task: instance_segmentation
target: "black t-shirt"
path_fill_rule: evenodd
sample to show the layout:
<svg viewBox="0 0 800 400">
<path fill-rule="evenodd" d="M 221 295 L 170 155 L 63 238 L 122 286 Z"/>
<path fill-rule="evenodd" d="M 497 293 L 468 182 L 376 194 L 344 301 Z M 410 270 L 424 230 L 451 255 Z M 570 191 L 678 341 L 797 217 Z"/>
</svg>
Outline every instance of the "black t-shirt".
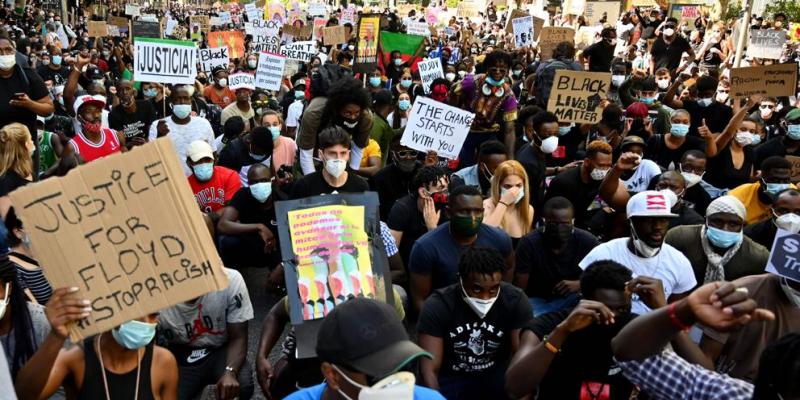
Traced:
<svg viewBox="0 0 800 400">
<path fill-rule="evenodd" d="M 403 233 L 399 246 L 399 251 L 405 265 L 408 265 L 409 257 L 413 246 L 417 239 L 427 232 L 428 230 L 425 224 L 423 214 L 417 209 L 417 198 L 409 194 L 395 201 L 389 212 L 387 222 L 387 226 L 392 230 L 398 231 Z M 440 217 L 440 223 L 444 222 L 446 218 Z"/>
<path fill-rule="evenodd" d="M 52 80 L 54 86 L 65 85 L 67 81 L 68 77 L 70 73 L 70 68 L 62 65 L 60 69 L 54 70 L 47 66 L 41 66 L 37 68 L 37 72 L 44 82 L 45 81 Z"/>
<path fill-rule="evenodd" d="M 740 169 L 734 169 L 730 144 L 724 148 L 719 150 L 716 156 L 708 159 L 704 180 L 711 185 L 721 189 L 723 188 L 732 189 L 743 184 L 750 182 L 750 177 L 754 164 L 754 152 L 751 146 L 747 146 L 743 149 L 744 153 L 744 160 Z"/>
<path fill-rule="evenodd" d="M 756 166 L 760 166 L 765 159 L 771 156 L 779 156 L 783 157 L 787 155 L 796 156 L 800 156 L 800 146 L 792 152 L 787 151 L 787 149 L 785 141 L 790 139 L 783 137 L 775 137 L 754 148 L 755 164 Z"/>
<path fill-rule="evenodd" d="M 529 181 L 530 195 L 530 203 L 534 208 L 536 216 L 540 215 L 541 207 L 543 203 L 545 188 L 544 184 L 546 175 L 546 160 L 534 151 L 530 143 L 526 143 L 517 151 L 516 160 L 521 163 L 526 172 Z"/>
<path fill-rule="evenodd" d="M 380 220 L 386 221 L 395 202 L 401 198 L 411 193 L 411 180 L 422 164 L 417 162 L 417 165 L 412 171 L 407 173 L 402 171 L 394 164 L 388 164 L 369 179 L 370 190 L 377 192 L 379 197 Z"/>
<path fill-rule="evenodd" d="M 155 116 L 155 111 L 151 101 L 145 100 L 136 100 L 136 111 L 132 113 L 127 112 L 122 106 L 115 107 L 109 114 L 108 118 L 109 128 L 119 131 L 122 131 L 128 140 L 135 137 L 148 138 L 150 128 Z"/>
<path fill-rule="evenodd" d="M 616 314 L 614 324 L 609 326 L 594 324 L 584 329 L 570 334 L 562 345 L 560 353 L 554 358 L 540 384 L 537 399 L 542 400 L 582 399 L 581 392 L 586 389 L 591 381 L 608 386 L 610 400 L 627 400 L 634 386 L 624 377 L 620 368 L 616 366 L 611 347 L 611 340 L 636 314 Z M 572 308 L 549 313 L 534 318 L 524 329 L 531 330 L 541 340 L 552 332 L 571 313 Z M 595 394 L 601 389 L 598 387 L 589 387 L 590 391 Z"/>
<path fill-rule="evenodd" d="M 699 183 L 686 189 L 684 195 L 684 202 L 689 207 L 695 210 L 700 216 L 705 215 L 707 208 L 711 201 L 711 197 L 705 189 Z"/>
<path fill-rule="evenodd" d="M 282 260 L 280 250 L 279 232 L 278 228 L 273 199 L 268 199 L 265 203 L 261 203 L 253 197 L 249 187 L 241 187 L 234 195 L 229 204 L 229 205 L 238 211 L 238 222 L 245 224 L 263 224 L 271 231 L 276 240 L 275 250 L 264 256 L 275 263 L 266 263 L 263 265 L 274 265 Z"/>
<path fill-rule="evenodd" d="M 334 187 L 328 184 L 323 177 L 323 173 L 318 171 L 305 176 L 298 180 L 295 184 L 292 193 L 292 198 L 295 199 L 308 197 L 323 194 L 330 194 L 334 192 L 341 193 L 355 193 L 364 192 L 369 190 L 369 186 L 366 180 L 358 176 L 352 172 L 348 172 L 346 182 L 341 187 Z"/>
<path fill-rule="evenodd" d="M 8 170 L 3 176 L 0 176 L 0 197 L 7 196 L 11 192 L 15 190 L 20 187 L 24 186 L 31 182 L 23 178 L 16 173 L 12 170 Z"/>
<path fill-rule="evenodd" d="M 31 100 L 36 101 L 49 95 L 49 93 L 44 83 L 39 75 L 30 69 L 23 69 L 18 65 L 13 68 L 13 75 L 9 78 L 0 78 L 0 127 L 15 122 L 21 123 L 29 129 L 34 143 L 38 143 L 38 139 L 36 127 L 36 114 L 25 108 L 13 106 L 9 103 L 14 97 L 15 93 L 25 93 Z"/>
<path fill-rule="evenodd" d="M 601 181 L 594 181 L 592 180 L 588 183 L 584 183 L 581 178 L 581 168 L 577 167 L 561 173 L 551 180 L 544 201 L 554 197 L 561 196 L 567 198 L 573 205 L 575 212 L 575 225 L 579 227 L 586 227 L 593 212 L 588 210 L 592 202 L 597 197 L 599 188 Z"/>
<path fill-rule="evenodd" d="M 498 368 L 505 369 L 511 357 L 511 331 L 524 327 L 532 318 L 532 310 L 528 299 L 520 289 L 503 282 L 500 286 L 498 297 L 491 309 L 482 320 L 466 303 L 461 286 L 457 283 L 434 291 L 424 304 L 418 323 L 418 332 L 443 339 L 443 355 L 439 372 L 440 376 L 456 376 L 469 377 L 493 372 Z"/>
<path fill-rule="evenodd" d="M 613 60 L 614 54 L 613 54 L 615 46 L 611 45 L 602 40 L 589 46 L 583 51 L 584 57 L 590 57 L 589 64 L 589 71 L 598 72 L 609 72 L 611 69 L 611 61 Z"/>
<path fill-rule="evenodd" d="M 722 133 L 733 117 L 733 113 L 732 108 L 722 103 L 714 101 L 709 105 L 705 107 L 700 106 L 697 101 L 691 100 L 683 100 L 683 108 L 690 114 L 691 120 L 690 129 L 688 135 L 700 137 L 696 129 L 702 125 L 704 119 L 707 126 L 713 133 Z"/>
<path fill-rule="evenodd" d="M 529 274 L 527 287 L 525 291 L 528 296 L 546 299 L 553 299 L 562 297 L 552 291 L 556 284 L 562 280 L 578 280 L 583 270 L 577 265 L 599 242 L 595 236 L 584 230 L 575 228 L 564 251 L 560 254 L 553 253 L 545 239 L 542 231 L 538 229 L 522 238 L 516 249 L 515 274 Z"/>
<path fill-rule="evenodd" d="M 680 159 L 686 151 L 695 150 L 705 151 L 705 141 L 699 137 L 693 136 L 687 136 L 683 144 L 676 149 L 672 149 L 668 147 L 665 141 L 665 135 L 655 134 L 647 140 L 647 146 L 645 150 L 644 158 L 652 160 L 663 169 L 677 169 L 680 165 Z"/>
<path fill-rule="evenodd" d="M 768 250 L 772 248 L 777 229 L 772 218 L 769 218 L 765 220 L 754 224 L 747 225 L 744 229 L 744 235 L 763 246 Z"/>
<path fill-rule="evenodd" d="M 668 45 L 663 39 L 663 37 L 658 37 L 653 44 L 651 51 L 652 56 L 655 61 L 655 69 L 665 67 L 672 71 L 679 67 L 681 59 L 683 53 L 691 51 L 691 46 L 687 40 L 680 36 L 676 36 Z"/>
</svg>

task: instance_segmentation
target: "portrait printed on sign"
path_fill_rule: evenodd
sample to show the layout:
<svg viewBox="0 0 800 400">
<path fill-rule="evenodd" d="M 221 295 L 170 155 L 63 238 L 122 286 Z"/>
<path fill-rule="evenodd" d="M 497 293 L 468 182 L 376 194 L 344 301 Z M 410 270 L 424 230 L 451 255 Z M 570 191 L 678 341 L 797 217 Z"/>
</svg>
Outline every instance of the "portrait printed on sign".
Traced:
<svg viewBox="0 0 800 400">
<path fill-rule="evenodd" d="M 359 38 L 356 55 L 356 64 L 377 64 L 377 52 L 380 24 L 380 16 L 370 15 L 368 16 L 363 16 L 359 21 L 358 39 Z"/>
<path fill-rule="evenodd" d="M 336 205 L 289 211 L 288 218 L 292 247 L 298 264 L 296 277 L 298 290 L 302 306 L 303 320 L 312 320 L 322 318 L 332 311 L 334 307 L 347 300 L 357 297 L 376 298 L 376 291 L 364 223 L 364 206 L 345 206 Z"/>
</svg>

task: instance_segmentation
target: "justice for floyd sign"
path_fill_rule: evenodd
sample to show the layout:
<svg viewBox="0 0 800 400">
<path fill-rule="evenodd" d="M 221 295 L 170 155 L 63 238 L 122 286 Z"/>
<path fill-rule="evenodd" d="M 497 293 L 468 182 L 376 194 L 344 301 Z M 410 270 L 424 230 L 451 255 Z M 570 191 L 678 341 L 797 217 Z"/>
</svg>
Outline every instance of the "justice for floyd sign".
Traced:
<svg viewBox="0 0 800 400">
<path fill-rule="evenodd" d="M 610 87 L 611 73 L 584 72 L 567 70 L 557 70 L 555 76 L 546 110 L 554 113 L 560 121 L 567 122 L 595 124 L 600 120 L 602 113 L 601 100 L 606 98 Z"/>
<path fill-rule="evenodd" d="M 170 139 L 162 138 L 126 153 L 110 156 L 72 170 L 64 177 L 50 179 L 26 186 L 9 194 L 16 212 L 25 223 L 31 242 L 47 278 L 55 288 L 79 287 L 78 297 L 91 301 L 90 315 L 71 326 L 70 333 L 73 341 L 106 331 L 127 321 L 226 287 L 228 282 L 214 244 L 177 158 L 175 149 Z"/>
</svg>

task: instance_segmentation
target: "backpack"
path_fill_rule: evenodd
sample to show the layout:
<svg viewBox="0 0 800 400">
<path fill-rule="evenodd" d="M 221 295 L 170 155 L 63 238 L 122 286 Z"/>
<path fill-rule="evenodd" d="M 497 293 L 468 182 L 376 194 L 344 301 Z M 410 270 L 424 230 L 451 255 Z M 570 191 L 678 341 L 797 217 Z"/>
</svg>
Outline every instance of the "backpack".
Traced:
<svg viewBox="0 0 800 400">
<path fill-rule="evenodd" d="M 557 70 L 567 69 L 567 70 L 571 69 L 569 65 L 562 61 L 557 59 L 552 59 L 536 77 L 535 83 L 536 93 L 536 104 L 541 108 L 546 109 L 555 75 Z"/>
<path fill-rule="evenodd" d="M 352 77 L 353 75 L 352 70 L 333 63 L 325 63 L 319 67 L 318 72 L 312 76 L 310 90 L 312 97 L 323 96 L 327 96 L 328 91 L 334 83 L 343 79 Z"/>
</svg>

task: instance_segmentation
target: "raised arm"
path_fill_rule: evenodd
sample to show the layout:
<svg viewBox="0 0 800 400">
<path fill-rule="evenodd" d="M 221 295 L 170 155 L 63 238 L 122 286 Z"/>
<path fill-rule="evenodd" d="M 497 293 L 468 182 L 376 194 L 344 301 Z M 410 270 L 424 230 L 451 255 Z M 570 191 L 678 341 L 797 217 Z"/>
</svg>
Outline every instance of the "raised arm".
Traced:
<svg viewBox="0 0 800 400">
<path fill-rule="evenodd" d="M 733 104 L 736 111 L 733 117 L 721 134 L 716 137 L 715 142 L 717 150 L 725 148 L 733 137 L 741 123 L 747 115 L 748 110 L 761 101 L 761 95 L 753 95 L 748 98 L 745 107 L 741 107 L 738 100 L 734 100 Z"/>
</svg>

